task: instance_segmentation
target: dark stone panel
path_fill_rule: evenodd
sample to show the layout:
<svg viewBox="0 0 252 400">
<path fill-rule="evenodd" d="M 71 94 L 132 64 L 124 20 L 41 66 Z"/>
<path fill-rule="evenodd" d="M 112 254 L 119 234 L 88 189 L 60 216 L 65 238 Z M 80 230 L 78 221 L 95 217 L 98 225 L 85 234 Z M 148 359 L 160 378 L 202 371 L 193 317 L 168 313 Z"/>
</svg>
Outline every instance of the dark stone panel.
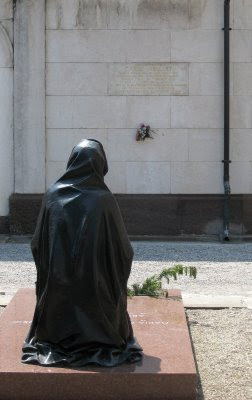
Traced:
<svg viewBox="0 0 252 400">
<path fill-rule="evenodd" d="M 243 195 L 242 213 L 243 215 L 243 234 L 251 235 L 252 233 L 252 195 L 248 194 L 247 195 Z"/>
<path fill-rule="evenodd" d="M 232 195 L 230 198 L 229 207 L 230 205 L 230 227 L 229 225 L 230 231 L 230 235 L 234 234 L 235 235 L 242 235 L 244 232 L 243 208 L 243 206 L 244 199 L 243 195 L 238 194 L 236 195 Z"/>
<path fill-rule="evenodd" d="M 9 232 L 9 217 L 4 216 L 0 216 L 0 234 L 8 234 Z"/>
<path fill-rule="evenodd" d="M 204 235 L 221 235 L 223 228 L 223 218 L 224 196 L 220 194 L 182 195 L 183 194 L 171 195 L 141 195 L 117 194 L 116 197 L 124 219 L 128 233 L 133 236 L 161 236 Z M 10 213 L 9 220 L 11 234 L 30 234 L 34 232 L 37 218 L 41 204 L 42 194 L 13 194 L 10 198 Z M 235 235 L 252 234 L 252 195 L 247 195 L 239 194 L 230 196 L 230 235 Z M 2 219 L 2 226 L 8 227 L 8 217 L 1 217 L 0 224 Z"/>
<path fill-rule="evenodd" d="M 12 194 L 9 201 L 10 211 L 10 233 L 15 234 L 29 234 L 34 232 L 36 224 L 37 217 L 40 209 L 43 194 Z"/>
<path fill-rule="evenodd" d="M 219 234 L 219 224 L 215 223 L 221 219 L 221 199 L 217 197 L 205 196 L 189 195 L 185 195 L 180 198 L 182 213 L 182 223 L 183 233 L 188 234 L 192 233 L 197 234 Z M 214 229 L 210 227 L 214 224 Z"/>
<path fill-rule="evenodd" d="M 128 233 L 132 235 L 179 235 L 181 230 L 180 223 L 180 217 L 178 213 L 178 205 L 179 205 L 177 196 L 167 195 L 116 195 L 117 200 L 123 216 Z"/>
</svg>

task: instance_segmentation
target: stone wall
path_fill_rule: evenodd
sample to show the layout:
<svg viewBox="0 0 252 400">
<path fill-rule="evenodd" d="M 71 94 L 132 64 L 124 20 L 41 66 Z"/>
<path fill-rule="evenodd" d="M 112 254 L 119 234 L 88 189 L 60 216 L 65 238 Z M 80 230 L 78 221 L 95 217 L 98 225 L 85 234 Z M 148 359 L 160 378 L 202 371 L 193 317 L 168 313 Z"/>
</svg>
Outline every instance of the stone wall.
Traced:
<svg viewBox="0 0 252 400">
<path fill-rule="evenodd" d="M 71 0 L 47 0 L 46 14 L 47 124 L 47 186 L 63 172 L 71 148 L 82 138 L 93 137 L 102 141 L 107 152 L 110 169 L 106 181 L 115 193 L 223 193 L 223 69 L 223 0 Z M 231 155 L 232 163 L 230 169 L 232 193 L 252 193 L 250 148 L 252 144 L 251 117 L 252 68 L 251 25 L 249 16 L 252 12 L 252 2 L 231 0 L 231 117 Z M 149 123 L 156 132 L 155 139 L 139 143 L 134 141 L 136 129 L 141 122 Z"/>
<path fill-rule="evenodd" d="M 110 168 L 106 181 L 114 193 L 127 195 L 144 196 L 146 202 L 150 201 L 148 210 L 159 204 L 152 195 L 175 196 L 193 196 L 195 204 L 203 196 L 219 196 L 223 194 L 223 37 L 223 0 L 16 0 L 14 18 L 14 146 L 12 125 L 13 119 L 12 70 L 13 8 L 11 0 L 2 0 L 0 4 L 0 180 L 0 216 L 8 216 L 8 197 L 12 193 L 28 196 L 41 193 L 64 171 L 69 153 L 74 145 L 83 138 L 96 138 L 104 144 Z M 248 195 L 242 208 L 250 210 L 250 195 L 252 191 L 252 155 L 252 0 L 231 0 L 230 13 L 231 76 L 230 89 L 230 159 L 231 195 Z M 142 122 L 150 124 L 155 131 L 154 140 L 135 142 L 136 129 Z M 236 218 L 233 226 L 240 226 L 243 234 L 251 230 Z M 220 215 L 216 224 L 221 225 Z M 211 232 L 219 230 L 215 226 Z M 202 232 L 209 232 L 205 227 Z"/>
<path fill-rule="evenodd" d="M 13 187 L 13 42 L 13 16 L 12 1 L 8 0 L 1 0 L 0 5 L 0 216 L 7 216 L 9 211 L 8 203 L 8 199 L 14 188 Z M 1 228 L 1 220 L 0 222 L 0 230 Z"/>
</svg>

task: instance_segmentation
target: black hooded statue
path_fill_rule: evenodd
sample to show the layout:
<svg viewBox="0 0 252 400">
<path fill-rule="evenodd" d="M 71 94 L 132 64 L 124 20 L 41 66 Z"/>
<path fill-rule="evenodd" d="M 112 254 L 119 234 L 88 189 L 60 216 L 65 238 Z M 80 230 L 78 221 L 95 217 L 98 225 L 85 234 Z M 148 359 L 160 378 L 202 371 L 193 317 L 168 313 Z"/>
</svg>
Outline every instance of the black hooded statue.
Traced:
<svg viewBox="0 0 252 400">
<path fill-rule="evenodd" d="M 97 365 L 110 367 L 126 362 L 135 362 L 142 358 L 142 350 L 133 335 L 133 331 L 127 309 L 127 282 L 130 273 L 133 253 L 116 200 L 103 181 L 108 169 L 105 153 L 100 142 L 89 138 L 75 146 L 70 156 L 65 174 L 51 186 L 45 194 L 31 246 L 37 270 L 36 295 L 37 302 L 31 327 L 22 349 L 22 362 L 47 366 L 81 367 L 91 363 Z"/>
</svg>

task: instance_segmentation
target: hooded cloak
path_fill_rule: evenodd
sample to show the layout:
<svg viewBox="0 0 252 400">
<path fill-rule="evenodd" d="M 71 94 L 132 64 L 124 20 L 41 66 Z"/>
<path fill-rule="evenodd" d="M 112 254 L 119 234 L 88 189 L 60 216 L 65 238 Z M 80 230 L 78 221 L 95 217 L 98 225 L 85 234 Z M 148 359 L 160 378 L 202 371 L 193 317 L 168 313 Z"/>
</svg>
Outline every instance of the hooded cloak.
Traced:
<svg viewBox="0 0 252 400">
<path fill-rule="evenodd" d="M 133 253 L 117 203 L 113 195 L 104 183 L 104 176 L 108 170 L 106 157 L 101 143 L 95 140 L 89 139 L 83 141 L 73 148 L 64 175 L 50 187 L 44 196 L 34 235 L 30 244 L 37 271 L 36 294 L 37 302 L 31 327 L 22 349 L 22 362 L 48 366 L 52 365 L 72 367 L 80 367 L 92 363 L 102 366 L 114 366 L 126 361 L 133 362 L 140 360 L 142 356 L 141 348 L 135 339 L 127 309 L 127 282 L 130 273 Z"/>
</svg>

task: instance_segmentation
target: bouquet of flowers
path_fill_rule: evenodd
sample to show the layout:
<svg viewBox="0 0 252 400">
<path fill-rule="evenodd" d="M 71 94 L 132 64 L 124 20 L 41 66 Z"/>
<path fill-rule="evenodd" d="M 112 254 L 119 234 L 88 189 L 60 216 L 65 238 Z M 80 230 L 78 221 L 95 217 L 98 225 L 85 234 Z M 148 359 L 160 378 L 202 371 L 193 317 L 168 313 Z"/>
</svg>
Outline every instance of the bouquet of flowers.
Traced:
<svg viewBox="0 0 252 400">
<path fill-rule="evenodd" d="M 136 141 L 142 141 L 146 139 L 147 138 L 153 139 L 152 133 L 155 133 L 154 130 L 151 129 L 149 125 L 146 125 L 142 123 L 138 129 L 136 135 Z"/>
</svg>

